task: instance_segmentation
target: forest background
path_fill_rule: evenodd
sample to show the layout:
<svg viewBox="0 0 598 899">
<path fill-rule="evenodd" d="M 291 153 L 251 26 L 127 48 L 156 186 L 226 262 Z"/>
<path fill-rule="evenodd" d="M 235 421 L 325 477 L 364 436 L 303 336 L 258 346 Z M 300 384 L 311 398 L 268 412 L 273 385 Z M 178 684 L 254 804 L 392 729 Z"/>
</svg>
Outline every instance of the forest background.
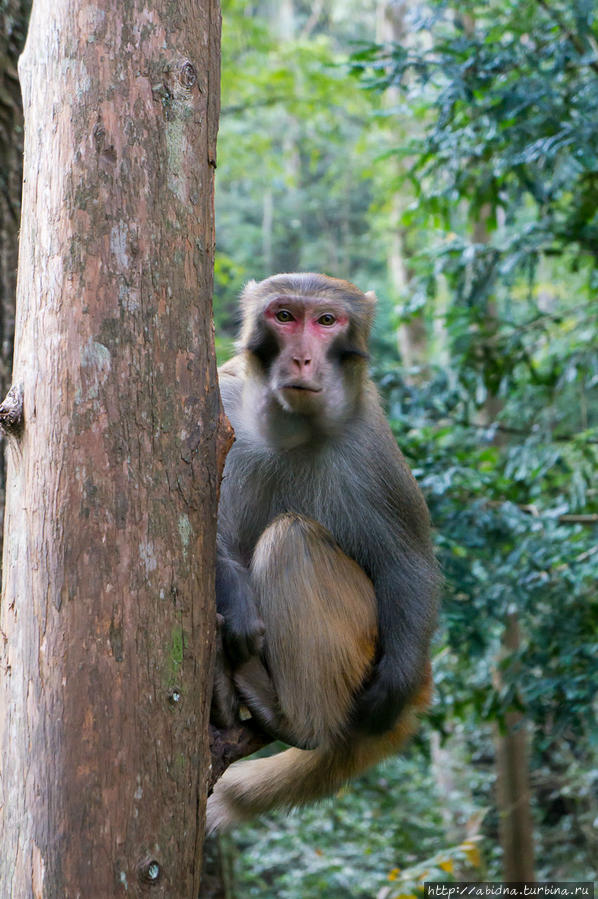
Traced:
<svg viewBox="0 0 598 899">
<path fill-rule="evenodd" d="M 418 3 L 365 0 L 223 1 L 222 113 L 217 178 L 216 334 L 221 361 L 232 353 L 238 293 L 246 281 L 280 271 L 314 270 L 349 279 L 380 297 L 371 363 L 395 434 L 427 496 L 446 582 L 440 627 L 434 643 L 436 702 L 409 753 L 376 769 L 331 802 L 290 816 L 271 816 L 229 838 L 223 848 L 236 872 L 230 895 L 299 899 L 414 895 L 427 879 L 507 879 L 596 880 L 598 843 L 596 687 L 598 664 L 597 540 L 598 354 L 598 32 L 594 0 L 504 0 Z"/>
</svg>

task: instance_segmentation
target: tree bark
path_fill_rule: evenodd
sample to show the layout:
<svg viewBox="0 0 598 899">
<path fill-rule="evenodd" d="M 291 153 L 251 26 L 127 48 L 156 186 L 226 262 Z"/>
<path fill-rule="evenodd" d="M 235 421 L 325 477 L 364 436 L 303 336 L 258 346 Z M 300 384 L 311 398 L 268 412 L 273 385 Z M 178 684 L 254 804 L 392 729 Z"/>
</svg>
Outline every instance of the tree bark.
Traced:
<svg viewBox="0 0 598 899">
<path fill-rule="evenodd" d="M 216 0 L 76 3 L 72 0 L 35 0 L 27 42 L 19 67 L 25 110 L 24 182 L 13 382 L 23 393 L 23 425 L 9 445 L 3 591 L 0 624 L 0 756 L 1 760 L 0 895 L 5 899 L 135 896 L 198 897 L 208 763 L 208 724 L 214 632 L 213 571 L 218 483 L 228 435 L 221 413 L 213 351 L 211 308 L 213 253 L 213 174 L 218 111 L 219 13 Z"/>
</svg>

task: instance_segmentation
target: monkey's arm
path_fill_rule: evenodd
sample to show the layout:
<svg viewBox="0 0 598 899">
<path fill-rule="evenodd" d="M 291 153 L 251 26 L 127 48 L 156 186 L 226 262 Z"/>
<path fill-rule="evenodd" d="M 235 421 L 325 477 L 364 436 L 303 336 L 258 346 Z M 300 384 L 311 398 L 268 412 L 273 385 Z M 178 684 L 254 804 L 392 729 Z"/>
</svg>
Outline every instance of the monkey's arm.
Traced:
<svg viewBox="0 0 598 899">
<path fill-rule="evenodd" d="M 389 730 L 393 727 L 399 715 L 421 687 L 426 677 L 429 641 L 435 623 L 438 580 L 436 568 L 432 560 L 405 549 L 405 554 L 392 560 L 373 576 L 378 607 L 379 633 L 375 666 L 356 699 L 353 720 L 358 729 L 368 733 L 379 734 Z"/>
<path fill-rule="evenodd" d="M 375 664 L 356 701 L 354 719 L 356 726 L 367 732 L 378 734 L 390 729 L 425 681 L 430 639 L 435 626 L 440 579 L 432 545 L 429 514 L 423 497 L 376 402 L 371 397 L 369 406 L 372 418 L 367 436 L 376 435 L 376 446 L 366 444 L 362 459 L 369 460 L 369 466 L 358 474 L 360 483 L 370 484 L 370 491 L 362 503 L 371 513 L 364 525 L 363 542 L 369 546 L 369 555 L 361 561 L 374 586 L 378 617 L 378 638 Z"/>
<path fill-rule="evenodd" d="M 234 455 L 234 446 L 226 461 L 225 476 L 221 488 L 218 528 L 216 574 L 216 597 L 217 611 L 223 616 L 222 636 L 225 653 L 232 665 L 236 666 L 246 661 L 252 656 L 260 653 L 263 645 L 264 625 L 257 612 L 250 581 L 250 575 L 239 554 L 236 521 L 237 512 L 233 499 L 241 488 L 227 488 L 227 478 L 235 479 L 229 470 L 230 461 Z M 219 368 L 219 386 L 224 407 L 237 439 L 238 415 L 241 405 L 245 366 L 244 356 L 236 356 Z"/>
<path fill-rule="evenodd" d="M 216 598 L 217 610 L 224 619 L 222 631 L 224 647 L 228 658 L 235 665 L 247 661 L 251 656 L 259 654 L 262 650 L 265 629 L 264 624 L 257 611 L 250 581 L 249 571 L 226 545 L 224 540 L 219 536 L 216 569 Z"/>
</svg>

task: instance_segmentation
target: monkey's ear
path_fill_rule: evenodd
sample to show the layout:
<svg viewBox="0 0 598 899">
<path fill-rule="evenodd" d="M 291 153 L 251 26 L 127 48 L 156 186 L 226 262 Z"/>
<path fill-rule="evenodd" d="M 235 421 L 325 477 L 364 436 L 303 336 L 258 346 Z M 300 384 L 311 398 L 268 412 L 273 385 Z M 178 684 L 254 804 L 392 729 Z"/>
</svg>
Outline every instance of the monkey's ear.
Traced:
<svg viewBox="0 0 598 899">
<path fill-rule="evenodd" d="M 242 321 L 240 334 L 236 343 L 237 351 L 243 350 L 247 343 L 251 335 L 255 322 L 256 314 L 259 303 L 256 294 L 256 289 L 259 283 L 252 279 L 244 287 L 240 296 L 240 305 L 242 316 Z"/>
<path fill-rule="evenodd" d="M 364 294 L 365 300 L 366 300 L 365 309 L 366 324 L 368 337 L 373 324 L 377 302 L 375 291 L 371 290 Z"/>
<path fill-rule="evenodd" d="M 254 279 L 250 279 L 244 287 L 241 293 L 241 302 L 243 302 L 254 290 L 257 285 L 257 283 Z"/>
</svg>

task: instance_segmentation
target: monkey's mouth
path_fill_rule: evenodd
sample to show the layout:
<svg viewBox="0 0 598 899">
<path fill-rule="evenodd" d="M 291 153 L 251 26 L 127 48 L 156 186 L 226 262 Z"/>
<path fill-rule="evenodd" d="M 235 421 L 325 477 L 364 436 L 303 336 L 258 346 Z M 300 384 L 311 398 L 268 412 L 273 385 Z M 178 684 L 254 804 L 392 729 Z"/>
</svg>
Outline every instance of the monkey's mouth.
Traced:
<svg viewBox="0 0 598 899">
<path fill-rule="evenodd" d="M 290 383 L 281 385 L 280 389 L 283 391 L 301 391 L 316 394 L 322 392 L 322 388 L 319 388 L 313 385 L 302 383 L 292 382 Z"/>
</svg>

